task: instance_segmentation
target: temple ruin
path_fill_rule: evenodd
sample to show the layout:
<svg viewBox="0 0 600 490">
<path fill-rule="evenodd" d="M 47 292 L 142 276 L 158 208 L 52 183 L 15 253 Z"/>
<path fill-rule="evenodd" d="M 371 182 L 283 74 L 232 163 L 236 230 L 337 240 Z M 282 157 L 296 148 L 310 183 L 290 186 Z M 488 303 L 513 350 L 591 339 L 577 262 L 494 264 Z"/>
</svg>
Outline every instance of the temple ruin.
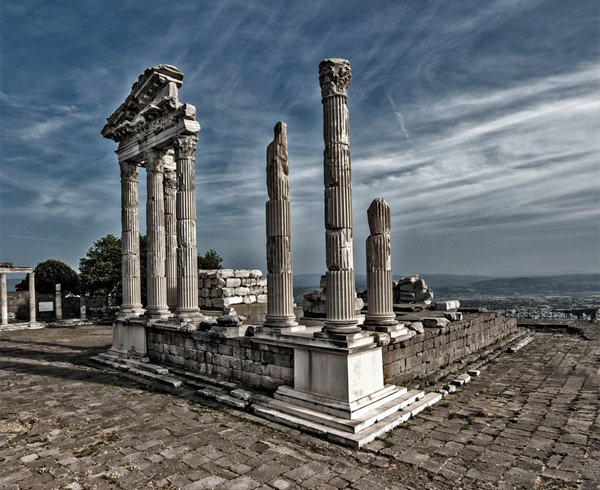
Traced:
<svg viewBox="0 0 600 490">
<path fill-rule="evenodd" d="M 15 273 L 18 274 L 27 274 L 28 281 L 29 301 L 29 321 L 25 323 L 12 323 L 11 328 L 25 327 L 30 328 L 38 328 L 42 326 L 36 320 L 36 303 L 35 280 L 35 274 L 31 267 L 18 267 L 9 262 L 2 262 L 0 265 L 0 306 L 1 318 L 0 329 L 6 329 L 9 325 L 8 316 L 9 318 L 8 303 L 7 274 Z"/>
<path fill-rule="evenodd" d="M 258 284 L 263 275 L 247 271 L 235 278 L 233 272 L 198 271 L 196 243 L 195 151 L 200 129 L 193 106 L 179 102 L 178 93 L 184 75 L 177 68 L 164 64 L 145 70 L 122 105 L 109 117 L 101 135 L 118 143 L 117 154 L 121 172 L 123 283 L 123 304 L 115 326 L 111 351 L 96 357 L 97 361 L 175 386 L 198 386 L 200 394 L 340 443 L 359 447 L 441 399 L 442 394 L 402 386 L 421 376 L 436 376 L 447 366 L 516 336 L 516 321 L 485 312 L 459 313 L 459 302 L 430 307 L 431 294 L 425 285 L 409 278 L 404 296 L 422 301 L 420 308 L 401 312 L 393 306 L 396 299 L 391 264 L 391 207 L 382 199 L 375 199 L 367 211 L 370 233 L 367 239 L 367 310 L 361 314 L 362 300 L 356 298 L 348 94 L 352 71 L 348 60 L 325 59 L 318 65 L 323 109 L 326 272 L 323 318 L 303 319 L 294 306 L 289 188 L 290 164 L 287 147 L 287 127 L 282 121 L 275 124 L 273 141 L 267 146 L 266 169 L 266 248 L 267 282 Z M 139 259 L 138 170 L 145 167 L 147 179 L 148 305 L 142 309 Z M 266 285 L 265 321 L 251 323 L 234 308 L 249 303 L 265 304 L 257 299 Z"/>
</svg>

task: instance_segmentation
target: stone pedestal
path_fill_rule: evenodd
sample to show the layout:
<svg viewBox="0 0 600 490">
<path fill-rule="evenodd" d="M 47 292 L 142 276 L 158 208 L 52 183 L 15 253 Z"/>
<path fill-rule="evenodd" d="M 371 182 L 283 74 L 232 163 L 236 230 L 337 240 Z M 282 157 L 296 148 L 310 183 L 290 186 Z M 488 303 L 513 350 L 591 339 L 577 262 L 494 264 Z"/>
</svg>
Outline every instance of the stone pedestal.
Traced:
<svg viewBox="0 0 600 490">
<path fill-rule="evenodd" d="M 61 284 L 56 284 L 55 289 L 55 316 L 57 321 L 63 320 L 62 319 L 62 293 Z"/>
<path fill-rule="evenodd" d="M 187 321 L 195 319 L 199 316 L 198 299 L 198 272 L 197 261 L 196 228 L 195 172 L 194 167 L 196 144 L 197 138 L 194 134 L 176 139 L 174 143 L 177 178 L 178 183 L 176 200 L 177 214 L 177 236 L 178 240 L 177 257 L 177 265 L 178 273 L 176 318 L 180 321 Z"/>
<path fill-rule="evenodd" d="M 35 281 L 35 273 L 32 272 L 28 274 L 29 298 L 29 323 L 36 323 L 36 304 Z"/>
<path fill-rule="evenodd" d="M 287 146 L 287 128 L 284 122 L 278 122 L 274 129 L 274 139 L 267 149 L 267 184 L 269 200 L 266 204 L 267 266 L 267 315 L 262 330 L 281 331 L 302 328 L 297 325 L 294 312 L 292 265 L 289 187 L 289 172 Z"/>
<path fill-rule="evenodd" d="M 136 163 L 120 162 L 121 174 L 122 233 L 121 237 L 122 245 L 122 304 L 119 316 L 124 318 L 138 316 L 143 314 L 141 299 L 140 259 L 139 244 L 138 194 L 138 168 Z"/>
<path fill-rule="evenodd" d="M 163 189 L 163 180 L 166 152 L 152 150 L 144 153 L 144 158 L 147 175 L 147 210 L 146 214 L 147 232 L 147 299 L 146 316 L 151 319 L 158 319 L 170 316 L 167 304 L 167 289 L 165 267 L 166 246 L 165 241 L 165 223 Z"/>
<path fill-rule="evenodd" d="M 355 282 L 354 271 L 351 169 L 349 142 L 349 117 L 346 105 L 351 74 L 349 61 L 340 59 L 326 59 L 319 64 L 319 81 L 322 93 L 324 144 L 325 223 L 326 231 L 326 257 L 328 270 L 326 274 L 327 302 L 327 313 L 323 330 L 324 334 L 351 335 L 361 332 L 355 315 Z"/>
</svg>

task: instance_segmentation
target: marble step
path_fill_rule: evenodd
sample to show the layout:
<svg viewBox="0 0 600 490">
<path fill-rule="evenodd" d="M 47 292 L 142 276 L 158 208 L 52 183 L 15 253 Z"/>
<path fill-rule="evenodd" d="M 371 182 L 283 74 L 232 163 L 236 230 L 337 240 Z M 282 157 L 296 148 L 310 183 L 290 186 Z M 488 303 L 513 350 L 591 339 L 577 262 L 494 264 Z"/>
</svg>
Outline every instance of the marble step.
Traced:
<svg viewBox="0 0 600 490">
<path fill-rule="evenodd" d="M 156 373 L 150 370 L 139 369 L 122 361 L 124 360 L 122 359 L 110 356 L 109 358 L 105 357 L 96 356 L 89 359 L 112 368 L 154 381 L 176 388 L 183 386 L 181 380 L 165 374 Z"/>
<path fill-rule="evenodd" d="M 108 360 L 113 362 L 122 363 L 140 370 L 149 371 L 158 374 L 165 375 L 169 373 L 168 369 L 164 367 L 146 362 L 139 361 L 134 359 L 122 358 L 117 357 L 112 355 L 108 353 L 100 353 L 97 357 Z"/>
<path fill-rule="evenodd" d="M 282 412 L 325 425 L 344 431 L 356 433 L 398 411 L 412 404 L 426 394 L 422 391 L 418 390 L 412 390 L 399 396 L 389 396 L 387 402 L 379 402 L 369 411 L 363 412 L 363 414 L 352 420 L 338 417 L 297 405 L 279 400 L 273 400 L 269 403 L 269 407 L 274 408 Z"/>
</svg>

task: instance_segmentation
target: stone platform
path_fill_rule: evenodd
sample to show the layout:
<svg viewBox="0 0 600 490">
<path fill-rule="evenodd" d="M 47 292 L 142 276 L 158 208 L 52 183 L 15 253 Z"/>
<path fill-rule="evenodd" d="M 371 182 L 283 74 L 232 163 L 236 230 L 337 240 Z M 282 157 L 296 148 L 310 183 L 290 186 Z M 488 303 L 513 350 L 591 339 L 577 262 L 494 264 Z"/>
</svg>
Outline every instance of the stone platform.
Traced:
<svg viewBox="0 0 600 490">
<path fill-rule="evenodd" d="M 0 333 L 0 488 L 178 488 L 187 489 L 209 488 L 234 489 L 348 488 L 377 490 L 386 488 L 441 489 L 496 489 L 597 488 L 600 483 L 600 400 L 596 394 L 600 383 L 598 364 L 600 342 L 562 333 L 534 332 L 534 341 L 513 354 L 502 352 L 491 362 L 477 367 L 482 373 L 442 401 L 360 450 L 350 450 L 202 397 L 191 384 L 178 389 L 179 396 L 169 393 L 170 387 L 92 363 L 89 358 L 107 350 L 111 343 L 111 329 L 104 326 L 86 326 L 73 329 L 43 329 Z"/>
</svg>

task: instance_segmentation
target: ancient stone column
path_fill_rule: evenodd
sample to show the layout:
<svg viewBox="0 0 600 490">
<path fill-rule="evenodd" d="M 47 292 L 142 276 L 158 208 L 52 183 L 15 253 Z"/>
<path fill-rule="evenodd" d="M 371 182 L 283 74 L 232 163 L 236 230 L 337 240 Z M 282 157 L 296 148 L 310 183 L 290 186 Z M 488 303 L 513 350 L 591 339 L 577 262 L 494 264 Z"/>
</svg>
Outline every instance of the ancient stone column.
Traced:
<svg viewBox="0 0 600 490">
<path fill-rule="evenodd" d="M 62 320 L 62 291 L 61 284 L 56 284 L 55 287 L 55 316 L 58 321 Z"/>
<path fill-rule="evenodd" d="M 1 325 L 8 325 L 8 311 L 7 290 L 6 273 L 0 273 L 0 298 L 1 320 Z"/>
<path fill-rule="evenodd" d="M 353 229 L 350 151 L 349 146 L 349 117 L 346 105 L 351 74 L 350 63 L 345 59 L 324 59 L 319 66 L 319 81 L 322 91 L 324 143 L 325 224 L 326 230 L 326 258 L 328 270 L 326 274 L 327 309 L 324 332 L 334 334 L 350 334 L 360 332 L 355 315 L 355 281 L 353 259 Z"/>
<path fill-rule="evenodd" d="M 29 323 L 36 323 L 36 304 L 35 281 L 35 273 L 31 272 L 32 273 L 28 273 L 29 305 Z"/>
<path fill-rule="evenodd" d="M 143 313 L 141 301 L 141 286 L 139 240 L 138 197 L 138 169 L 136 163 L 120 162 L 121 174 L 122 235 L 122 303 L 120 315 L 125 317 L 138 316 Z"/>
<path fill-rule="evenodd" d="M 267 184 L 269 200 L 266 204 L 267 268 L 267 312 L 265 326 L 279 328 L 291 327 L 297 325 L 293 308 L 293 291 L 290 214 L 289 187 L 289 173 L 287 143 L 287 127 L 285 123 L 279 121 L 274 128 L 274 141 L 267 146 Z"/>
<path fill-rule="evenodd" d="M 165 221 L 164 210 L 163 179 L 166 153 L 162 151 L 151 150 L 144 154 L 147 176 L 147 203 L 146 212 L 147 234 L 147 300 L 146 315 L 153 320 L 170 316 L 167 304 L 167 289 L 165 269 L 166 250 L 165 237 Z"/>
<path fill-rule="evenodd" d="M 80 318 L 83 320 L 87 319 L 87 309 L 85 295 L 81 293 L 80 298 L 80 303 L 79 301 L 80 307 Z"/>
<path fill-rule="evenodd" d="M 174 169 L 165 169 L 164 178 L 164 205 L 165 227 L 166 253 L 165 267 L 166 271 L 167 303 L 169 310 L 174 312 L 177 306 L 177 239 L 176 216 L 176 174 Z"/>
<path fill-rule="evenodd" d="M 194 169 L 195 153 L 197 137 L 193 135 L 176 138 L 174 142 L 177 180 L 176 208 L 177 212 L 177 237 L 178 241 L 177 256 L 177 300 L 176 317 L 181 320 L 191 319 L 199 315 L 198 302 L 198 278 L 196 232 L 196 222 L 195 173 Z"/>
<path fill-rule="evenodd" d="M 384 325 L 396 325 L 396 321 L 393 306 L 392 272 L 391 265 L 391 243 L 390 232 L 391 226 L 390 207 L 384 199 L 379 198 L 372 201 L 367 211 L 370 234 L 366 241 L 368 312 L 366 316 L 366 324 L 375 326 Z"/>
</svg>

